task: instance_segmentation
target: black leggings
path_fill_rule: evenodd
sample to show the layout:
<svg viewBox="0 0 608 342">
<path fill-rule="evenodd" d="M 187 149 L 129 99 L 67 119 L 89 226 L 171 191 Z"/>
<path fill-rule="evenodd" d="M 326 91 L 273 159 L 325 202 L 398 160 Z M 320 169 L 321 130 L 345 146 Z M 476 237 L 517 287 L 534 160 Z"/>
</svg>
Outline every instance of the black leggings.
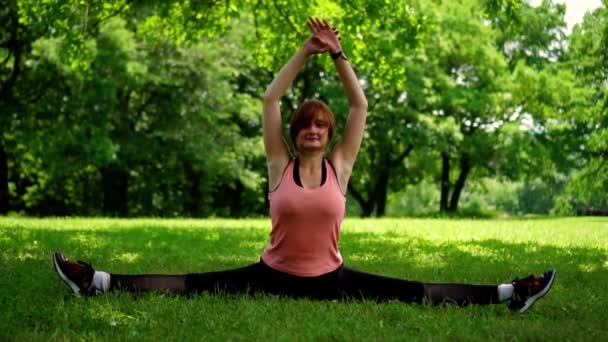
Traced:
<svg viewBox="0 0 608 342">
<path fill-rule="evenodd" d="M 435 304 L 450 302 L 460 305 L 475 304 L 492 304 L 499 303 L 496 285 L 442 284 L 431 284 L 404 280 L 366 273 L 342 266 L 332 272 L 314 277 L 302 277 L 274 270 L 261 261 L 245 267 L 224 271 L 178 275 L 125 275 L 111 274 L 111 283 L 110 290 L 120 290 L 138 293 L 152 291 L 186 294 L 205 292 L 215 294 L 266 294 L 320 300 L 372 300 L 380 302 L 394 300 L 412 303 L 428 302 Z"/>
</svg>

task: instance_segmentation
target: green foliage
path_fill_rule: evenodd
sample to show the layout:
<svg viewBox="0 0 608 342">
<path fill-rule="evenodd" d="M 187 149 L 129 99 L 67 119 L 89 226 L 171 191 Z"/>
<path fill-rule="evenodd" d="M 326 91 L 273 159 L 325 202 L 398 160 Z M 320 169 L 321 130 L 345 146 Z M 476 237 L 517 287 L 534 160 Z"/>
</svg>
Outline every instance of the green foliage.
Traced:
<svg viewBox="0 0 608 342">
<path fill-rule="evenodd" d="M 409 4 L 396 0 L 389 0 L 381 2 L 370 0 L 336 0 L 303 2 L 283 1 L 243 1 L 244 8 L 251 8 L 250 14 L 255 22 L 256 38 L 246 47 L 256 51 L 256 63 L 267 70 L 277 71 L 309 35 L 305 23 L 308 17 L 322 17 L 338 28 L 343 39 L 343 47 L 352 62 L 371 84 L 385 87 L 402 85 L 407 67 L 402 61 L 409 49 L 418 43 L 418 35 L 428 26 L 426 13 L 417 11 L 414 4 Z M 325 64 L 326 69 L 334 69 L 329 60 Z"/>
<path fill-rule="evenodd" d="M 575 76 L 576 84 L 586 89 L 587 93 L 579 94 L 579 100 L 584 108 L 570 117 L 569 124 L 563 130 L 576 137 L 567 142 L 572 145 L 572 156 L 576 158 L 578 167 L 560 200 L 560 205 L 555 211 L 559 213 L 599 214 L 608 211 L 608 203 L 605 195 L 608 191 L 608 111 L 608 94 L 605 82 L 608 66 L 606 62 L 608 54 L 608 11 L 605 5 L 586 15 L 582 24 L 575 26 L 569 41 L 570 47 L 565 63 L 567 67 Z"/>
<path fill-rule="evenodd" d="M 521 22 L 521 6 L 527 4 L 519 0 L 485 0 L 483 2 L 487 15 L 491 18 L 499 18 L 505 24 L 515 26 Z"/>
<path fill-rule="evenodd" d="M 221 42 L 210 40 L 186 47 L 176 46 L 169 38 L 162 44 L 143 45 L 150 38 L 136 36 L 121 19 L 114 18 L 102 23 L 97 39 L 90 39 L 87 44 L 91 58 L 83 68 L 66 65 L 57 49 L 65 46 L 61 40 L 40 40 L 33 54 L 32 65 L 51 70 L 52 78 L 65 80 L 63 87 L 48 90 L 45 95 L 58 102 L 48 108 L 32 107 L 30 116 L 22 124 L 23 139 L 33 134 L 39 142 L 23 148 L 36 156 L 39 166 L 29 164 L 22 167 L 37 170 L 37 178 L 52 180 L 28 189 L 24 197 L 28 206 L 34 206 L 46 197 L 61 199 L 75 211 L 96 206 L 92 202 L 82 207 L 70 201 L 81 201 L 79 192 L 56 191 L 72 182 L 85 169 L 98 169 L 102 174 L 108 166 L 127 172 L 131 181 L 128 190 L 136 205 L 128 212 L 133 215 L 183 215 L 183 188 L 194 182 L 205 191 L 213 191 L 212 185 L 240 182 L 248 189 L 261 189 L 261 175 L 246 168 L 246 163 L 260 157 L 262 152 L 259 136 L 243 137 L 238 123 L 259 128 L 260 103 L 244 93 L 232 96 L 237 90 L 232 81 L 242 57 L 229 35 Z M 195 175 L 184 175 L 183 163 L 192 164 Z M 57 132 L 65 132 L 60 140 L 55 139 Z M 50 75 L 33 73 L 43 79 Z M 97 191 L 108 191 L 97 186 Z"/>
<path fill-rule="evenodd" d="M 541 4 L 535 7 L 527 3 L 520 3 L 517 9 L 517 25 L 513 25 L 513 17 L 506 12 L 493 18 L 493 25 L 498 29 L 497 42 L 499 48 L 505 55 L 512 70 L 519 63 L 523 62 L 528 66 L 540 70 L 563 57 L 565 46 L 565 35 L 566 23 L 564 19 L 566 7 L 562 4 L 549 0 L 544 0 Z"/>
<path fill-rule="evenodd" d="M 460 210 L 456 213 L 452 213 L 449 217 L 474 217 L 479 218 L 504 217 L 510 217 L 522 215 L 545 215 L 549 214 L 570 215 L 577 213 L 571 210 L 566 211 L 562 208 L 564 204 L 562 199 L 566 180 L 564 176 L 543 179 L 537 178 L 524 181 L 511 181 L 507 179 L 487 178 L 476 178 L 469 182 L 462 195 Z M 440 192 L 437 186 L 427 181 L 423 181 L 415 185 L 409 186 L 406 191 L 390 193 L 387 208 L 387 216 L 406 217 L 437 217 L 436 204 L 439 200 Z"/>
<path fill-rule="evenodd" d="M 343 44 L 369 99 L 368 127 L 350 186 L 350 214 L 383 216 L 387 210 L 393 215 L 427 212 L 431 198 L 447 211 L 462 209 L 516 212 L 546 212 L 561 186 L 529 195 L 544 198 L 522 206 L 523 197 L 504 199 L 504 208 L 489 199 L 482 183 L 489 177 L 500 177 L 525 187 L 543 178 L 542 187 L 558 184 L 568 175 L 572 177 L 557 205 L 576 213 L 587 207 L 601 207 L 606 190 L 606 86 L 606 10 L 602 7 L 589 16 L 566 38 L 563 5 L 546 0 L 537 8 L 518 0 L 404 1 L 341 0 L 302 2 L 288 0 L 190 1 L 124 1 L 83 2 L 12 0 L 0 7 L 0 213 L 12 210 L 41 215 L 151 215 L 156 216 L 265 215 L 265 165 L 260 136 L 260 98 L 275 73 L 309 35 L 305 23 L 309 16 L 325 18 L 340 30 Z M 336 114 L 340 133 L 347 113 L 347 102 L 329 57 L 319 56 L 312 59 L 283 100 L 284 119 L 303 98 L 317 97 L 327 101 Z"/>
<path fill-rule="evenodd" d="M 608 200 L 606 196 L 608 177 L 606 170 L 606 159 L 596 158 L 592 158 L 587 164 L 585 168 L 575 173 L 570 180 L 565 190 L 560 196 L 556 205 L 553 210 L 553 213 L 561 215 L 571 215 L 575 214 L 592 215 L 605 215 L 608 205 Z"/>
<path fill-rule="evenodd" d="M 428 216 L 434 215 L 437 211 L 436 209 L 440 194 L 435 184 L 434 184 L 424 180 L 416 184 L 408 186 L 405 191 L 399 192 L 394 192 L 389 195 L 387 207 L 387 216 L 392 217 L 405 217 Z"/>
</svg>

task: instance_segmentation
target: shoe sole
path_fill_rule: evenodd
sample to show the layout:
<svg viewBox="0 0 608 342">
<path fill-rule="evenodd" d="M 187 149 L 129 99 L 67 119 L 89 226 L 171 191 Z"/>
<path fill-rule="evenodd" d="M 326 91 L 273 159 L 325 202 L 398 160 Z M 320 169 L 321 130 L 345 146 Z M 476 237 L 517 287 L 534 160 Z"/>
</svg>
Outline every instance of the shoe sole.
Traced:
<svg viewBox="0 0 608 342">
<path fill-rule="evenodd" d="M 549 271 L 553 272 L 549 281 L 541 291 L 535 295 L 527 299 L 524 306 L 519 310 L 520 314 L 528 310 L 536 301 L 544 296 L 550 289 L 551 288 L 556 276 L 557 272 L 555 269 L 553 269 Z"/>
<path fill-rule="evenodd" d="M 75 294 L 80 295 L 80 288 L 65 275 L 60 268 L 58 258 L 62 258 L 63 260 L 63 256 L 59 253 L 54 251 L 53 256 L 53 261 L 55 269 L 60 278 L 70 287 Z"/>
</svg>

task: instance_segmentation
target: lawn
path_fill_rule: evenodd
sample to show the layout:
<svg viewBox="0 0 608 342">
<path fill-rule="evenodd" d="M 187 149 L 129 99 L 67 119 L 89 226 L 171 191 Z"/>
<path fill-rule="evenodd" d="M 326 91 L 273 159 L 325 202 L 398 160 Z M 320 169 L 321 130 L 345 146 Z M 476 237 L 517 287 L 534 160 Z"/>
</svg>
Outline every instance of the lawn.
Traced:
<svg viewBox="0 0 608 342">
<path fill-rule="evenodd" d="M 163 294 L 148 294 L 137 297 L 127 293 L 113 293 L 89 299 L 75 297 L 54 273 L 50 252 L 58 249 L 69 257 L 90 262 L 98 269 L 116 273 L 192 273 L 239 267 L 257 261 L 267 241 L 269 230 L 269 219 L 220 220 L 110 219 L 53 219 L 0 218 L 0 340 L 115 340 L 317 340 L 601 340 L 608 341 L 608 217 L 489 220 L 395 219 L 348 219 L 344 222 L 340 246 L 346 265 L 370 272 L 429 282 L 501 283 L 555 266 L 559 272 L 552 291 L 525 314 L 513 314 L 504 305 L 459 307 L 365 302 L 319 302 L 263 296 L 255 297 L 238 296 L 222 297 L 203 295 L 188 298 Z"/>
</svg>

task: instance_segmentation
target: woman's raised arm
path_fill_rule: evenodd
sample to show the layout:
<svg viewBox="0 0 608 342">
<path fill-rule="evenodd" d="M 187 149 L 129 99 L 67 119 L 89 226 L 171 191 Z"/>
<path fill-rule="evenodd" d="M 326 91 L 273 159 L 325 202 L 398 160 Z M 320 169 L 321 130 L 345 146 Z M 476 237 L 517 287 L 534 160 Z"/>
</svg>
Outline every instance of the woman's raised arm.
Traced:
<svg viewBox="0 0 608 342">
<path fill-rule="evenodd" d="M 313 25 L 309 25 L 313 35 L 321 40 L 328 48 L 328 50 L 334 60 L 336 68 L 349 102 L 349 113 L 341 139 L 334 148 L 329 157 L 337 172 L 341 189 L 346 192 L 347 185 L 363 138 L 367 112 L 367 100 L 356 76 L 342 49 L 338 32 L 325 21 L 314 20 Z"/>
<path fill-rule="evenodd" d="M 282 134 L 280 106 L 280 99 L 285 94 L 300 70 L 303 66 L 310 55 L 328 51 L 327 47 L 317 38 L 312 35 L 304 44 L 291 58 L 267 88 L 264 95 L 263 102 L 263 136 L 266 155 L 269 180 L 269 191 L 274 190 L 279 183 L 283 172 L 290 159 L 290 155 Z"/>
</svg>

